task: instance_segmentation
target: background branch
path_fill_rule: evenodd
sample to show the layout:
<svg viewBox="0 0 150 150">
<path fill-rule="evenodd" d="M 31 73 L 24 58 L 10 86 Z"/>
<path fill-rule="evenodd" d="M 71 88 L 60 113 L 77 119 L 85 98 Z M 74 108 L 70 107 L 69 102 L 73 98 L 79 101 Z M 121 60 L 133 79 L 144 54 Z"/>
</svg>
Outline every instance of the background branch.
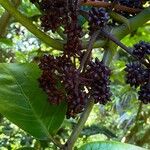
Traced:
<svg viewBox="0 0 150 150">
<path fill-rule="evenodd" d="M 2 15 L 0 19 L 0 37 L 4 37 L 6 33 L 7 26 L 9 25 L 9 22 L 11 18 L 11 16 L 9 12 L 5 11 Z M 17 8 L 21 2 L 21 0 L 12 0 L 12 4 L 15 5 L 13 6 Z"/>
<path fill-rule="evenodd" d="M 112 9 L 112 8 L 118 11 L 122 11 L 130 13 L 137 13 L 142 11 L 142 9 L 137 9 L 133 8 L 118 4 L 111 3 L 100 1 L 88 1 L 86 2 L 81 2 L 82 5 L 90 6 L 99 7 L 109 8 Z"/>
<path fill-rule="evenodd" d="M 149 63 L 148 63 L 143 59 L 138 59 L 134 54 L 133 56 L 132 50 L 125 45 L 121 42 L 113 35 L 109 33 L 108 34 L 105 30 L 101 30 L 102 35 L 114 42 L 117 46 L 120 46 L 123 50 L 129 54 L 137 60 L 141 62 L 143 64 L 148 67 L 150 67 Z"/>
<path fill-rule="evenodd" d="M 83 71 L 87 63 L 89 57 L 92 51 L 94 42 L 96 41 L 96 39 L 100 33 L 100 31 L 95 31 L 97 32 L 94 32 L 90 39 L 90 41 L 89 41 L 87 50 L 81 62 L 80 69 L 79 67 L 80 72 L 82 69 Z"/>
<path fill-rule="evenodd" d="M 118 27 L 113 28 L 111 33 L 116 37 L 119 39 L 121 39 L 132 32 L 136 30 L 150 20 L 150 7 L 145 9 L 144 10 L 134 17 L 130 19 L 129 20 L 130 31 L 129 28 L 129 27 L 124 24 L 123 24 Z"/>
</svg>

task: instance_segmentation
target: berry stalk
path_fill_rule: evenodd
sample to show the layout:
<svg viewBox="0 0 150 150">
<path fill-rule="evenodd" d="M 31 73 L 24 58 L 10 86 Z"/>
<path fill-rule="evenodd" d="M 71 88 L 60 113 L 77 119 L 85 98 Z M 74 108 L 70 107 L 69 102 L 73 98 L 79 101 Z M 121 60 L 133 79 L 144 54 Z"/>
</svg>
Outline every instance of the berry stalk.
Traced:
<svg viewBox="0 0 150 150">
<path fill-rule="evenodd" d="M 129 54 L 136 59 L 146 66 L 149 67 L 150 67 L 150 64 L 146 62 L 146 61 L 142 59 L 138 59 L 138 57 L 132 53 L 131 49 L 126 46 L 122 43 L 114 36 L 112 34 L 108 33 L 104 30 L 101 30 L 102 35 L 109 39 L 119 46 Z"/>
</svg>

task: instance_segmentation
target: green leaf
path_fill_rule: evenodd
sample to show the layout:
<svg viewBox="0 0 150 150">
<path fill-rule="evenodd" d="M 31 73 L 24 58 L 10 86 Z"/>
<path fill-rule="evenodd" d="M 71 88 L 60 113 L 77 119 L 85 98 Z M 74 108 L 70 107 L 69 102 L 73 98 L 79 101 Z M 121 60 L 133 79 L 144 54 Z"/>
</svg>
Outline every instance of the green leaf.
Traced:
<svg viewBox="0 0 150 150">
<path fill-rule="evenodd" d="M 4 38 L 0 38 L 0 43 L 2 43 L 8 46 L 12 46 L 13 44 L 12 40 L 10 39 Z"/>
<path fill-rule="evenodd" d="M 0 113 L 1 113 L 11 121 L 17 125 L 22 129 L 26 131 L 36 138 L 46 140 L 53 134 L 56 133 L 56 132 L 62 123 L 64 119 L 66 111 L 66 103 L 64 102 L 58 105 L 58 106 L 50 104 L 47 100 L 47 96 L 39 86 L 39 84 L 37 80 L 40 76 L 41 72 L 37 65 L 32 63 L 30 64 L 0 64 Z"/>
<path fill-rule="evenodd" d="M 113 141 L 102 141 L 98 142 L 94 142 L 87 144 L 86 144 L 79 148 L 79 150 L 146 150 L 146 149 L 136 146 L 129 144 L 122 143 Z"/>
</svg>

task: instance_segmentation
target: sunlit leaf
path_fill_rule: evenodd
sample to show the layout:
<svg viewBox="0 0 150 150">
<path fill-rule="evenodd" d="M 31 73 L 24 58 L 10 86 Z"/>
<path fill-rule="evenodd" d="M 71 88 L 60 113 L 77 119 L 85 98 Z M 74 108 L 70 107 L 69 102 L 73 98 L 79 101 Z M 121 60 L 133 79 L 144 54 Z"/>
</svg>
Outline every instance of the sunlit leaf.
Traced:
<svg viewBox="0 0 150 150">
<path fill-rule="evenodd" d="M 122 143 L 118 142 L 110 141 L 102 141 L 100 142 L 95 142 L 83 145 L 80 149 L 79 147 L 79 150 L 146 150 L 146 149 L 136 146 L 129 144 Z"/>
</svg>

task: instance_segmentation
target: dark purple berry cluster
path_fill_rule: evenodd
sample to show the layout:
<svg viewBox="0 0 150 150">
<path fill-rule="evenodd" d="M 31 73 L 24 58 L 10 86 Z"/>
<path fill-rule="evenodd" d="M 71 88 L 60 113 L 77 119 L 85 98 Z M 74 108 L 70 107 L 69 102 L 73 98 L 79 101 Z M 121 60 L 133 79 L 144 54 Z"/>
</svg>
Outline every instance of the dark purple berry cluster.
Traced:
<svg viewBox="0 0 150 150">
<path fill-rule="evenodd" d="M 82 29 L 80 25 L 78 23 L 78 18 L 79 12 L 77 7 L 78 7 L 76 2 L 73 2 L 68 4 L 68 23 L 66 24 L 64 29 L 66 30 L 64 32 L 67 36 L 67 42 L 64 46 L 64 50 L 66 54 L 67 53 L 70 56 L 76 56 L 76 57 L 81 55 L 81 49 L 82 47 L 80 37 L 81 39 L 83 32 L 82 34 Z"/>
<path fill-rule="evenodd" d="M 126 65 L 125 72 L 126 70 L 126 82 L 131 85 L 131 86 L 136 88 L 140 86 L 140 91 L 138 92 L 139 96 L 139 100 L 141 100 L 144 104 L 150 103 L 150 85 L 149 87 L 150 81 L 150 67 L 149 69 L 150 63 L 149 56 L 148 56 L 150 53 L 150 43 L 149 43 L 142 41 L 137 44 L 134 45 L 133 50 L 133 55 L 134 55 L 140 60 L 138 61 L 134 61 Z M 148 65 L 145 66 L 139 61 L 144 60 L 146 61 Z"/>
<path fill-rule="evenodd" d="M 73 117 L 73 119 L 76 115 L 77 114 L 82 112 L 83 111 L 87 101 L 87 96 L 85 92 L 84 85 L 84 83 L 82 79 L 82 75 L 79 70 L 79 69 L 76 68 L 74 63 L 72 62 L 70 58 L 66 58 L 65 56 L 58 58 L 58 65 L 59 67 L 58 72 L 60 73 L 59 75 L 64 88 L 66 94 L 66 98 L 68 105 L 67 113 L 66 114 L 67 118 Z"/>
<path fill-rule="evenodd" d="M 49 56 L 45 55 L 40 59 L 40 63 L 39 66 L 42 71 L 42 74 L 40 78 L 39 77 L 39 82 L 42 89 L 47 93 L 49 102 L 51 102 L 53 104 L 59 104 L 64 98 L 64 94 L 58 85 L 59 79 L 56 73 L 57 67 L 58 67 L 57 65 L 57 61 L 53 56 Z"/>
<path fill-rule="evenodd" d="M 52 30 L 53 32 L 57 30 L 57 28 L 61 26 L 61 25 L 65 25 L 67 22 L 67 1 L 65 0 L 59 0 L 55 1 L 51 0 L 31 0 L 32 3 L 38 3 L 39 7 L 41 10 L 43 14 L 40 19 L 41 19 L 41 25 L 44 29 L 44 31 L 47 31 Z"/>
<path fill-rule="evenodd" d="M 99 29 L 107 25 L 109 19 L 109 15 L 108 14 L 104 8 L 95 8 L 93 7 L 89 12 L 89 30 L 93 32 L 94 31 Z"/>
<path fill-rule="evenodd" d="M 79 57 L 81 54 L 80 50 L 82 48 L 80 39 L 82 36 L 82 29 L 78 23 L 78 20 L 79 10 L 77 1 L 58 0 L 57 1 L 49 0 L 43 0 L 40 2 L 37 0 L 35 1 L 37 1 L 39 5 L 41 10 L 42 10 L 43 14 L 41 18 L 41 26 L 45 29 L 43 30 L 48 31 L 50 30 L 54 32 L 55 31 L 61 26 L 65 27 L 64 28 L 64 34 L 68 35 L 67 36 L 67 41 L 65 45 L 64 46 L 64 51 L 70 56 L 75 55 Z"/>
<path fill-rule="evenodd" d="M 132 54 L 133 52 L 133 56 L 134 55 L 139 59 L 143 59 L 150 54 L 150 43 L 144 41 L 140 41 L 139 43 L 134 45 L 133 50 Z"/>
<path fill-rule="evenodd" d="M 91 61 L 90 62 L 87 67 L 86 71 L 84 73 L 75 67 L 75 65 L 71 60 L 71 59 L 64 56 L 54 58 L 54 57 L 49 55 L 45 55 L 41 58 L 39 66 L 42 70 L 43 71 L 41 76 L 39 79 L 40 85 L 43 89 L 48 95 L 48 100 L 53 104 L 58 104 L 64 100 L 66 100 L 68 105 L 67 114 L 66 113 L 67 118 L 73 117 L 74 118 L 77 114 L 82 112 L 83 111 L 88 100 L 90 98 L 94 99 L 95 103 L 106 104 L 108 100 L 109 101 L 110 101 L 110 97 L 111 95 L 109 87 L 110 79 L 109 81 L 110 74 L 110 70 L 101 62 L 97 59 L 96 58 L 95 62 Z M 57 85 L 60 83 L 64 90 Z"/>
<path fill-rule="evenodd" d="M 140 100 L 145 104 L 146 104 L 150 103 L 150 82 L 148 82 L 146 83 L 142 85 L 141 84 L 140 91 L 138 92 L 139 96 L 139 100 Z"/>
<path fill-rule="evenodd" d="M 110 99 L 111 94 L 109 87 L 110 80 L 109 79 L 110 75 L 110 71 L 102 62 L 97 59 L 93 62 L 90 57 L 89 60 L 90 62 L 86 65 L 85 71 L 80 71 L 79 66 L 81 61 L 84 56 L 85 52 L 81 51 L 82 47 L 81 39 L 82 35 L 82 29 L 78 22 L 79 10 L 78 5 L 78 1 L 69 1 L 59 0 L 55 1 L 49 0 L 41 0 L 40 2 L 37 0 L 36 3 L 38 3 L 44 15 L 41 17 L 42 25 L 45 31 L 51 30 L 56 31 L 58 27 L 63 25 L 64 29 L 64 34 L 68 35 L 67 36 L 67 41 L 64 45 L 64 50 L 61 56 L 55 57 L 49 55 L 45 55 L 40 59 L 39 68 L 43 71 L 41 76 L 39 79 L 40 85 L 47 94 L 49 102 L 56 105 L 60 103 L 64 100 L 66 100 L 68 108 L 66 113 L 67 118 L 74 117 L 83 111 L 89 98 L 93 99 L 95 103 L 106 104 Z M 94 8 L 89 12 L 91 27 L 98 29 L 101 27 L 105 26 L 109 18 L 105 10 L 102 8 L 98 9 Z"/>
<path fill-rule="evenodd" d="M 96 57 L 95 62 L 91 61 L 87 67 L 87 69 L 85 73 L 85 77 L 89 80 L 86 81 L 87 87 L 88 88 L 90 97 L 94 98 L 95 102 L 95 103 L 106 104 L 109 100 L 110 102 L 110 98 L 111 94 L 109 86 L 110 82 L 110 74 L 111 72 L 109 68 L 102 63 L 104 62 L 100 62 Z"/>
<path fill-rule="evenodd" d="M 126 66 L 125 71 L 127 72 L 126 77 L 126 83 L 130 84 L 130 86 L 138 87 L 140 85 L 144 84 L 148 77 L 148 73 L 144 66 L 139 62 L 137 61 L 133 61 L 135 62 L 128 63 Z"/>
<path fill-rule="evenodd" d="M 84 85 L 82 79 L 80 71 L 73 66 L 74 65 L 66 66 L 68 65 L 63 65 L 64 69 L 63 70 L 63 74 L 62 78 L 63 84 L 65 88 L 66 94 L 67 92 L 67 97 L 66 97 L 68 105 L 67 116 L 67 118 L 74 117 L 79 113 L 82 112 L 86 104 L 87 100 L 87 96 L 84 89 Z"/>
<path fill-rule="evenodd" d="M 121 5 L 122 5 L 133 8 L 142 8 L 142 1 L 140 0 L 116 0 L 118 4 L 119 3 Z"/>
</svg>

